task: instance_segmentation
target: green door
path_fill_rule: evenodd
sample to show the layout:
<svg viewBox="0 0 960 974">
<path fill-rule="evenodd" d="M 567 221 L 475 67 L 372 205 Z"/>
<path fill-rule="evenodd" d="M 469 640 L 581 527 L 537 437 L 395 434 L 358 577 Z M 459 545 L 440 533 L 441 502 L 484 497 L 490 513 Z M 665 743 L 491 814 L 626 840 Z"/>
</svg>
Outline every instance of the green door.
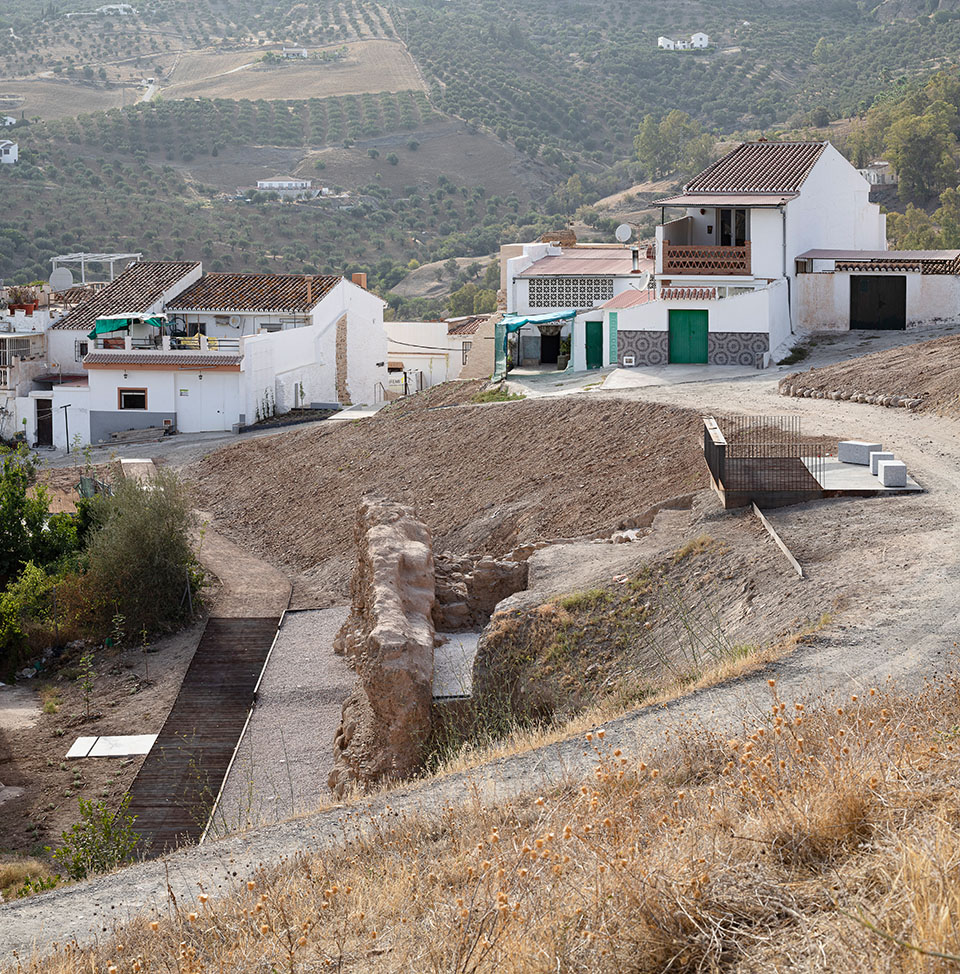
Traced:
<svg viewBox="0 0 960 974">
<path fill-rule="evenodd" d="M 602 367 L 603 351 L 602 335 L 603 331 L 602 321 L 586 321 L 586 369 L 598 369 Z"/>
<path fill-rule="evenodd" d="M 670 310 L 669 315 L 669 363 L 674 364 L 706 364 L 708 360 L 708 310 Z"/>
</svg>

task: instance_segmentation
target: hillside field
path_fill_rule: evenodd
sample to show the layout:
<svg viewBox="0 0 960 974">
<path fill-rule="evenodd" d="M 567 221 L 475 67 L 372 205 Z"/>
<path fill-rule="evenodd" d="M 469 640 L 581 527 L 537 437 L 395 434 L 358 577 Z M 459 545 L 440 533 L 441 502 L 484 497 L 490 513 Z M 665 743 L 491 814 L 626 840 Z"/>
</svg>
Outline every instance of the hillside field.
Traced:
<svg viewBox="0 0 960 974">
<path fill-rule="evenodd" d="M 0 80 L 0 112 L 14 115 L 19 118 L 23 113 L 28 120 L 38 119 L 49 120 L 68 118 L 88 113 L 133 105 L 142 93 L 142 89 L 131 86 L 120 87 L 91 83 L 84 84 L 67 81 L 38 79 L 34 80 Z"/>
<path fill-rule="evenodd" d="M 191 97 L 265 99 L 316 98 L 337 95 L 424 90 L 424 85 L 413 61 L 401 44 L 387 40 L 366 40 L 347 45 L 349 54 L 341 61 L 292 60 L 278 65 L 258 63 L 259 52 L 255 50 L 226 55 L 221 54 L 191 53 L 181 58 L 168 83 L 162 87 L 164 98 L 187 98 Z"/>
</svg>

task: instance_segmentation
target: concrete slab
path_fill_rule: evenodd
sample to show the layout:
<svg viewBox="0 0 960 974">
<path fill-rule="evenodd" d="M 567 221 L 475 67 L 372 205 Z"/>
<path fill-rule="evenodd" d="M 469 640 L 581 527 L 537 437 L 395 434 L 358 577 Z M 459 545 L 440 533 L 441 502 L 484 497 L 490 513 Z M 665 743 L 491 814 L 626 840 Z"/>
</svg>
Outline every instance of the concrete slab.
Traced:
<svg viewBox="0 0 960 974">
<path fill-rule="evenodd" d="M 151 459 L 129 458 L 131 459 L 121 459 L 121 472 L 126 479 L 134 479 L 143 484 L 150 482 L 155 478 L 157 471 L 154 461 Z"/>
<path fill-rule="evenodd" d="M 904 487 L 885 487 L 878 478 L 870 473 L 869 467 L 863 465 L 844 463 L 835 458 L 827 457 L 822 462 L 822 473 L 819 479 L 820 485 L 824 490 L 838 493 L 849 492 L 858 494 L 871 493 L 888 493 L 922 491 L 922 487 L 908 475 Z M 815 466 L 812 462 L 804 461 L 812 473 L 816 475 Z"/>
<path fill-rule="evenodd" d="M 386 407 L 389 403 L 383 402 L 374 404 L 359 404 L 347 407 L 338 412 L 333 414 L 324 421 L 328 423 L 340 421 L 354 421 L 370 417 L 374 415 L 380 410 Z"/>
<path fill-rule="evenodd" d="M 472 672 L 480 635 L 479 631 L 453 634 L 440 634 L 448 640 L 445 644 L 435 649 L 434 660 L 433 694 L 435 699 L 463 698 L 472 695 Z"/>
<path fill-rule="evenodd" d="M 149 752 L 157 738 L 157 734 L 105 736 L 99 737 L 89 752 L 88 757 L 123 757 L 137 755 L 144 755 Z"/>
<path fill-rule="evenodd" d="M 84 736 L 78 738 L 70 748 L 66 755 L 66 759 L 83 758 L 88 757 L 91 750 L 98 739 L 98 737 Z"/>
</svg>

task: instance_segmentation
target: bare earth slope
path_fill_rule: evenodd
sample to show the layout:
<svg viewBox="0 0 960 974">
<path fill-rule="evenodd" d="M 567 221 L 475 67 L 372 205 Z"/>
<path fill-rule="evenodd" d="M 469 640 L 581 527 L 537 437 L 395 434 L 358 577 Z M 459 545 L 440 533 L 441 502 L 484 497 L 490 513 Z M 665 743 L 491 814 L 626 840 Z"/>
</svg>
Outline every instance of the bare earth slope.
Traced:
<svg viewBox="0 0 960 974">
<path fill-rule="evenodd" d="M 816 391 L 889 396 L 923 400 L 918 409 L 935 411 L 947 415 L 960 415 L 960 336 L 955 335 L 916 344 L 893 348 L 789 376 L 782 381 L 786 384 L 800 385 Z"/>
<path fill-rule="evenodd" d="M 198 504 L 214 516 L 220 529 L 269 560 L 301 574 L 294 602 L 300 606 L 334 600 L 346 595 L 352 556 L 354 514 L 361 494 L 376 491 L 414 506 L 432 530 L 438 546 L 460 552 L 505 553 L 520 543 L 546 538 L 573 537 L 617 528 L 621 521 L 660 501 L 705 486 L 706 478 L 699 446 L 700 419 L 696 413 L 660 405 L 582 399 L 546 400 L 435 408 L 450 391 L 441 389 L 388 408 L 372 419 L 346 424 L 333 424 L 227 448 L 205 458 L 197 467 Z"/>
</svg>

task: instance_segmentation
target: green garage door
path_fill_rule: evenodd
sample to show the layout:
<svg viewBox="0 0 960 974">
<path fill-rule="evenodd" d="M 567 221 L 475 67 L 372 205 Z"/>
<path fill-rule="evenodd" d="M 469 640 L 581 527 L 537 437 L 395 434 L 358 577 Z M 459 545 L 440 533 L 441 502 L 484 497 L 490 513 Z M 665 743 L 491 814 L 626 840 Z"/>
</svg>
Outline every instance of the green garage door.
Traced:
<svg viewBox="0 0 960 974">
<path fill-rule="evenodd" d="M 585 341 L 586 347 L 586 369 L 598 369 L 602 367 L 603 361 L 603 350 L 602 335 L 603 325 L 602 321 L 586 321 L 585 325 L 586 331 Z"/>
<path fill-rule="evenodd" d="M 706 364 L 708 360 L 708 310 L 670 310 L 669 315 L 669 363 L 674 364 Z"/>
</svg>

